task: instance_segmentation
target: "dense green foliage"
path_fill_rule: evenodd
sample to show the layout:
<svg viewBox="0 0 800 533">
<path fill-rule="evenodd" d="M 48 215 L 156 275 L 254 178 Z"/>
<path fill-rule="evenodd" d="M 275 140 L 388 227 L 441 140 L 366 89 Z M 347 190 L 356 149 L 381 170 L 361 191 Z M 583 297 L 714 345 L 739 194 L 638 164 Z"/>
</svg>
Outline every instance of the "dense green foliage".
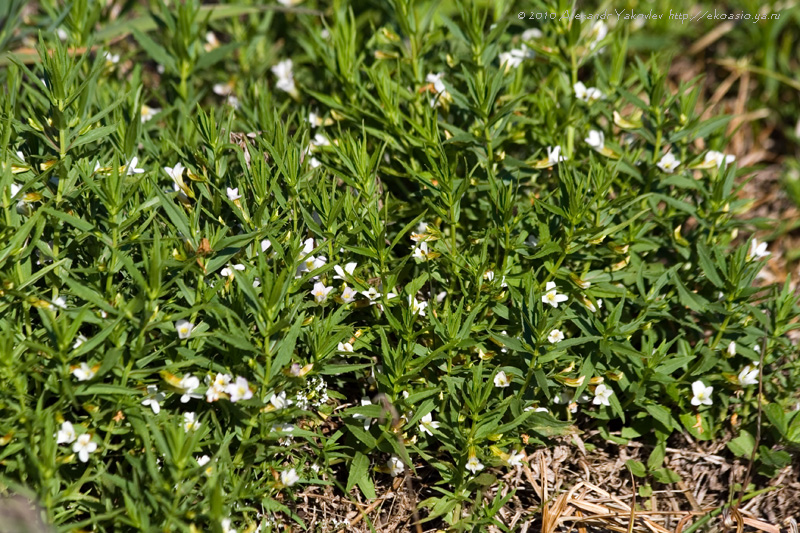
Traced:
<svg viewBox="0 0 800 533">
<path fill-rule="evenodd" d="M 423 513 L 465 530 L 486 528 L 502 500 L 475 506 L 499 469 L 514 468 L 534 446 L 595 429 L 611 440 L 637 439 L 656 445 L 648 463 L 630 467 L 647 481 L 674 482 L 677 474 L 662 466 L 667 438 L 679 430 L 705 440 L 736 434 L 732 453 L 750 456 L 755 432 L 759 368 L 763 368 L 764 424 L 758 471 L 767 475 L 789 459 L 772 445 L 800 442 L 798 350 L 787 337 L 799 308 L 789 287 L 759 287 L 758 275 L 767 253 L 739 218 L 750 202 L 737 197 L 739 168 L 725 154 L 727 116 L 700 119 L 699 89 L 690 83 L 671 92 L 661 58 L 630 59 L 626 30 L 559 20 L 540 25 L 516 18 L 517 7 L 504 2 L 489 10 L 445 3 L 438 9 L 404 0 L 385 3 L 273 9 L 152 1 L 149 14 L 77 0 L 64 12 L 46 2 L 0 37 L 6 50 L 37 43 L 26 27 L 61 28 L 42 35 L 35 56 L 5 55 L 2 76 L 10 89 L 0 96 L 2 222 L 0 228 L 0 489 L 37 498 L 59 530 L 249 531 L 295 520 L 293 500 L 302 484 L 331 484 L 375 498 L 375 479 L 425 470 L 436 481 Z"/>
</svg>

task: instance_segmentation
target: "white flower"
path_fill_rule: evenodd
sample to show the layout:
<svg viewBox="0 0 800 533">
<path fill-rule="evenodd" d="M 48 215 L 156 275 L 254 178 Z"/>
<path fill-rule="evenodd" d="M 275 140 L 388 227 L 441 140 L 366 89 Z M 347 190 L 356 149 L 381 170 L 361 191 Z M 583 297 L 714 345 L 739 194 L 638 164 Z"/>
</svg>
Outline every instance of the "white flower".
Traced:
<svg viewBox="0 0 800 533">
<path fill-rule="evenodd" d="M 511 380 L 504 371 L 500 370 L 495 376 L 493 380 L 495 387 L 504 388 L 510 386 Z"/>
<path fill-rule="evenodd" d="M 62 424 L 60 429 L 57 434 L 57 444 L 70 444 L 76 440 L 77 436 L 72 423 L 68 421 L 64 421 Z"/>
<path fill-rule="evenodd" d="M 281 410 L 293 404 L 292 400 L 287 399 L 285 390 L 278 394 L 274 394 L 270 400 L 270 402 L 276 410 Z"/>
<path fill-rule="evenodd" d="M 72 346 L 73 349 L 77 349 L 84 343 L 88 340 L 84 335 L 80 334 L 76 337 L 76 338 Z"/>
<path fill-rule="evenodd" d="M 196 416 L 194 412 L 184 412 L 184 418 L 183 427 L 186 433 L 188 433 L 191 431 L 195 431 L 200 428 L 201 424 L 195 417 Z"/>
<path fill-rule="evenodd" d="M 428 249 L 427 242 L 423 241 L 413 248 L 412 255 L 413 258 L 418 261 L 428 261 Z"/>
<path fill-rule="evenodd" d="M 433 421 L 432 413 L 428 413 L 420 419 L 420 423 L 419 427 L 422 432 L 432 436 L 433 434 L 431 430 L 434 429 L 439 429 L 440 423 L 436 421 Z"/>
<path fill-rule="evenodd" d="M 430 102 L 431 107 L 437 107 L 441 105 L 442 101 L 449 100 L 450 96 L 442 80 L 444 73 L 429 73 L 426 77 L 426 81 L 431 84 L 433 84 L 437 97 L 431 99 Z"/>
<path fill-rule="evenodd" d="M 117 64 L 120 60 L 120 56 L 117 54 L 113 54 L 108 51 L 104 53 L 104 59 L 109 63 L 113 64 Z"/>
<path fill-rule="evenodd" d="M 234 382 L 229 384 L 226 388 L 226 392 L 230 397 L 230 402 L 236 402 L 240 400 L 247 400 L 252 398 L 253 394 L 249 387 L 247 379 L 239 375 Z"/>
<path fill-rule="evenodd" d="M 361 294 L 369 299 L 372 304 L 374 304 L 377 299 L 381 296 L 381 293 L 377 291 L 374 287 L 371 287 L 367 290 L 362 292 Z"/>
<path fill-rule="evenodd" d="M 262 253 L 267 251 L 270 247 L 272 242 L 268 239 L 263 239 L 260 244 Z"/>
<path fill-rule="evenodd" d="M 486 270 L 488 271 L 484 272 L 483 277 L 484 279 L 490 282 L 494 280 L 495 276 L 494 272 L 491 270 Z"/>
<path fill-rule="evenodd" d="M 548 340 L 549 342 L 554 344 L 564 340 L 565 337 L 563 333 L 559 329 L 555 329 L 550 332 L 548 336 Z"/>
<path fill-rule="evenodd" d="M 553 147 L 547 146 L 547 158 L 549 164 L 553 165 L 566 160 L 566 157 L 560 155 L 561 149 L 560 145 Z"/>
<path fill-rule="evenodd" d="M 521 39 L 524 41 L 530 41 L 535 40 L 540 38 L 544 35 L 541 30 L 537 28 L 532 28 L 524 31 L 521 35 Z"/>
<path fill-rule="evenodd" d="M 595 389 L 594 394 L 593 405 L 599 405 L 610 406 L 609 398 L 613 395 L 613 390 L 609 388 L 604 384 L 600 383 Z"/>
<path fill-rule="evenodd" d="M 72 376 L 75 376 L 78 381 L 86 381 L 90 380 L 94 377 L 96 373 L 94 369 L 90 367 L 87 363 L 83 362 L 77 367 L 71 370 Z"/>
<path fill-rule="evenodd" d="M 73 452 L 78 453 L 81 462 L 88 462 L 89 454 L 97 450 L 97 444 L 92 441 L 92 434 L 86 433 L 78 437 L 72 448 Z"/>
<path fill-rule="evenodd" d="M 757 239 L 753 238 L 751 242 L 750 250 L 747 257 L 752 258 L 760 259 L 770 255 L 770 252 L 767 251 L 767 242 L 758 243 Z"/>
<path fill-rule="evenodd" d="M 500 65 L 504 67 L 506 72 L 511 69 L 519 67 L 522 63 L 524 59 L 533 58 L 535 54 L 532 50 L 525 46 L 520 47 L 522 48 L 514 49 L 499 54 Z"/>
<path fill-rule="evenodd" d="M 54 300 L 52 306 L 51 304 L 51 308 L 52 308 L 56 307 L 62 309 L 66 309 L 66 301 L 64 297 L 59 296 L 59 297 Z"/>
<path fill-rule="evenodd" d="M 194 327 L 194 324 L 186 320 L 182 319 L 175 322 L 175 328 L 177 332 L 180 339 L 184 339 L 188 338 L 191 334 Z"/>
<path fill-rule="evenodd" d="M 312 295 L 314 296 L 315 300 L 318 304 L 324 303 L 327 299 L 328 295 L 333 289 L 333 287 L 327 287 L 321 282 L 316 282 L 312 291 Z"/>
<path fill-rule="evenodd" d="M 408 296 L 409 305 L 411 309 L 412 315 L 426 316 L 425 310 L 428 306 L 428 302 L 424 302 L 417 301 L 413 294 Z"/>
<path fill-rule="evenodd" d="M 186 374 L 179 383 L 179 387 L 183 390 L 183 394 L 181 397 L 181 403 L 186 403 L 192 398 L 200 398 L 200 396 L 193 394 L 196 389 L 200 387 L 200 382 L 198 378 L 190 374 Z"/>
<path fill-rule="evenodd" d="M 484 469 L 484 465 L 473 455 L 469 457 L 469 458 L 465 466 L 466 469 L 471 471 L 474 475 L 479 471 Z"/>
<path fill-rule="evenodd" d="M 733 155 L 727 155 L 723 153 L 715 151 L 709 151 L 705 156 L 705 162 L 707 163 L 713 161 L 719 168 L 723 165 L 727 165 L 735 161 L 736 157 Z"/>
<path fill-rule="evenodd" d="M 597 46 L 606 36 L 608 32 L 608 28 L 605 22 L 599 20 L 594 23 L 591 28 L 589 36 L 591 40 L 590 47 L 591 50 L 594 50 Z"/>
<path fill-rule="evenodd" d="M 196 460 L 199 466 L 204 466 L 209 463 L 211 459 L 208 455 L 204 455 L 202 456 L 197 458 Z"/>
<path fill-rule="evenodd" d="M 542 302 L 546 304 L 550 304 L 552 307 L 557 308 L 559 303 L 564 302 L 568 300 L 568 296 L 558 293 L 556 283 L 551 281 L 546 283 L 546 293 L 542 297 Z"/>
<path fill-rule="evenodd" d="M 310 144 L 309 149 L 313 149 L 319 146 L 329 146 L 330 142 L 323 134 L 317 133 L 314 137 Z"/>
<path fill-rule="evenodd" d="M 144 173 L 146 171 L 141 168 L 137 168 L 138 162 L 138 157 L 134 156 L 130 161 L 127 166 L 126 174 L 130 176 L 131 175 Z"/>
<path fill-rule="evenodd" d="M 282 484 L 288 487 L 295 485 L 300 479 L 294 467 L 290 469 L 281 472 L 280 476 Z"/>
<path fill-rule="evenodd" d="M 590 130 L 588 136 L 584 141 L 591 147 L 597 150 L 602 150 L 604 146 L 604 135 L 602 131 L 594 130 Z"/>
<path fill-rule="evenodd" d="M 350 303 L 355 300 L 355 298 L 358 293 L 352 288 L 345 285 L 344 284 L 341 295 L 341 298 L 344 303 Z"/>
<path fill-rule="evenodd" d="M 160 411 L 160 404 L 166 397 L 164 393 L 158 391 L 157 386 L 153 385 L 147 385 L 147 394 L 152 395 L 141 402 L 142 406 L 149 406 L 152 410 L 154 414 L 158 414 Z"/>
<path fill-rule="evenodd" d="M 405 467 L 401 459 L 393 453 L 387 463 L 387 467 L 392 477 L 395 477 L 403 473 Z"/>
<path fill-rule="evenodd" d="M 353 415 L 353 418 L 358 419 L 363 419 L 363 425 L 365 430 L 367 430 L 371 424 L 372 418 L 362 414 L 358 413 Z M 372 400 L 368 397 L 362 397 L 361 402 L 361 406 L 365 406 L 372 405 Z"/>
<path fill-rule="evenodd" d="M 338 348 L 337 348 L 339 352 L 348 352 L 353 353 L 354 349 L 351 343 L 340 343 L 342 342 L 338 343 Z"/>
<path fill-rule="evenodd" d="M 307 121 L 308 121 L 312 128 L 320 127 L 325 123 L 322 117 L 318 115 L 315 111 L 311 111 L 309 114 Z"/>
<path fill-rule="evenodd" d="M 727 353 L 730 355 L 728 356 L 732 356 L 736 355 L 736 345 L 735 341 L 731 341 L 728 346 L 727 349 Z"/>
<path fill-rule="evenodd" d="M 583 101 L 588 102 L 593 102 L 604 98 L 604 94 L 598 89 L 594 87 L 587 88 L 582 82 L 578 82 L 573 85 L 574 92 L 577 98 Z"/>
<path fill-rule="evenodd" d="M 693 399 L 692 397 L 691 404 L 695 406 L 706 405 L 712 405 L 711 395 L 713 391 L 713 386 L 706 387 L 702 381 L 697 381 L 692 384 Z"/>
<path fill-rule="evenodd" d="M 757 385 L 759 382 L 759 378 L 758 361 L 753 363 L 745 366 L 739 374 L 738 373 L 737 379 L 741 387 L 745 387 L 751 385 Z"/>
<path fill-rule="evenodd" d="M 333 279 L 346 279 L 345 272 L 350 276 L 352 276 L 357 266 L 358 266 L 356 262 L 349 262 L 345 266 L 343 270 L 341 266 L 337 265 L 334 266 L 334 270 L 336 274 Z"/>
<path fill-rule="evenodd" d="M 271 68 L 272 73 L 276 76 L 277 80 L 276 85 L 277 88 L 291 94 L 296 93 L 296 88 L 293 77 L 293 63 L 291 59 L 287 59 L 280 62 Z"/>
<path fill-rule="evenodd" d="M 656 165 L 663 171 L 667 173 L 672 173 L 680 165 L 681 161 L 676 159 L 672 153 L 668 151 L 667 155 L 666 153 Z"/>
<path fill-rule="evenodd" d="M 238 188 L 226 188 L 226 190 L 227 196 L 230 201 L 234 201 L 239 199 L 242 197 L 240 196 Z"/>
<path fill-rule="evenodd" d="M 144 123 L 150 120 L 157 114 L 162 111 L 160 108 L 156 108 L 150 107 L 146 105 L 142 105 L 141 112 L 141 122 Z"/>
<path fill-rule="evenodd" d="M 224 533 L 237 533 L 236 529 L 231 528 L 231 520 L 227 518 L 221 520 L 221 525 L 223 532 Z"/>
<path fill-rule="evenodd" d="M 524 452 L 515 450 L 510 453 L 506 462 L 511 467 L 517 467 L 522 466 L 522 462 L 526 457 Z M 544 411 L 546 412 L 546 408 Z"/>
<path fill-rule="evenodd" d="M 206 392 L 206 400 L 210 402 L 218 401 L 225 392 L 233 376 L 226 374 L 218 373 L 213 381 L 209 386 Z M 206 381 L 211 381 L 207 376 Z"/>
<path fill-rule="evenodd" d="M 760 354 L 761 352 L 761 346 L 759 345 L 755 345 L 753 349 L 756 352 Z"/>
</svg>

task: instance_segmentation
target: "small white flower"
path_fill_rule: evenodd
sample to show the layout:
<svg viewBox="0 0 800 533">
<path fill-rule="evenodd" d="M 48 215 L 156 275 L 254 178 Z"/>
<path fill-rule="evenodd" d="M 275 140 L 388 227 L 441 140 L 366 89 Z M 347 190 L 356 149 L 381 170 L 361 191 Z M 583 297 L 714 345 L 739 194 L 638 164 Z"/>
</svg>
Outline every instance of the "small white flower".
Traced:
<svg viewBox="0 0 800 533">
<path fill-rule="evenodd" d="M 716 151 L 709 151 L 705 156 L 705 162 L 707 163 L 713 161 L 719 167 L 724 165 L 728 165 L 735 161 L 736 157 L 733 155 L 727 155 L 723 153 Z"/>
<path fill-rule="evenodd" d="M 561 145 L 556 145 L 558 146 L 552 147 L 548 146 L 546 150 L 547 150 L 547 159 L 549 164 L 553 165 L 559 162 L 566 161 L 566 157 L 560 155 L 561 149 Z"/>
<path fill-rule="evenodd" d="M 196 415 L 193 411 L 184 413 L 184 418 L 183 427 L 186 433 L 199 429 L 202 424 L 197 420 L 195 419 Z"/>
<path fill-rule="evenodd" d="M 267 251 L 270 247 L 272 242 L 268 239 L 263 239 L 260 244 L 262 253 Z"/>
<path fill-rule="evenodd" d="M 127 165 L 126 174 L 130 176 L 131 175 L 140 174 L 146 171 L 142 168 L 137 168 L 138 162 L 138 157 L 134 156 Z"/>
<path fill-rule="evenodd" d="M 372 418 L 362 414 L 358 413 L 353 415 L 353 418 L 358 419 L 363 419 L 363 425 L 365 430 L 369 429 L 370 423 L 371 425 Z M 361 406 L 365 406 L 372 405 L 372 400 L 368 397 L 362 397 L 361 402 Z"/>
<path fill-rule="evenodd" d="M 758 243 L 757 239 L 753 238 L 751 244 L 748 256 L 750 258 L 760 259 L 769 256 L 771 253 L 767 251 L 767 242 Z"/>
<path fill-rule="evenodd" d="M 504 67 L 506 72 L 510 70 L 519 67 L 525 59 L 533 58 L 535 55 L 533 51 L 526 46 L 522 46 L 521 48 L 513 49 L 507 52 L 500 53 L 499 55 L 500 65 Z"/>
<path fill-rule="evenodd" d="M 495 376 L 493 380 L 495 387 L 504 388 L 510 386 L 511 380 L 504 371 L 500 370 Z"/>
<path fill-rule="evenodd" d="M 64 421 L 61 426 L 57 434 L 57 444 L 71 444 L 76 440 L 77 436 L 72 423 L 68 421 Z"/>
<path fill-rule="evenodd" d="M 526 456 L 524 452 L 515 450 L 510 453 L 506 462 L 509 466 L 514 468 L 522 466 L 522 462 Z"/>
<path fill-rule="evenodd" d="M 429 73 L 426 77 L 426 81 L 431 84 L 433 84 L 437 97 L 431 99 L 430 102 L 431 107 L 436 107 L 440 106 L 442 102 L 450 99 L 450 96 L 442 80 L 444 73 Z"/>
<path fill-rule="evenodd" d="M 524 31 L 521 35 L 521 39 L 524 41 L 532 41 L 540 38 L 544 35 L 541 30 L 537 28 L 531 28 Z"/>
<path fill-rule="evenodd" d="M 492 270 L 488 270 L 483 274 L 483 278 L 488 281 L 491 282 L 494 280 L 495 276 L 494 272 Z"/>
<path fill-rule="evenodd" d="M 230 401 L 234 403 L 241 400 L 249 400 L 253 395 L 246 378 L 238 376 L 234 382 L 229 384 L 226 389 L 227 394 L 230 396 Z"/>
<path fill-rule="evenodd" d="M 164 393 L 158 391 L 157 386 L 153 385 L 147 385 L 147 394 L 151 396 L 147 398 L 140 403 L 144 406 L 149 406 L 152 410 L 154 414 L 158 414 L 160 411 L 160 404 L 166 397 Z"/>
<path fill-rule="evenodd" d="M 120 56 L 117 54 L 113 54 L 108 51 L 104 53 L 104 59 L 109 63 L 113 64 L 117 64 L 120 60 Z"/>
<path fill-rule="evenodd" d="M 755 345 L 753 349 L 756 352 L 760 354 L 761 352 L 761 346 L 759 345 Z"/>
<path fill-rule="evenodd" d="M 484 469 L 484 465 L 478 460 L 476 456 L 473 455 L 468 458 L 467 464 L 466 462 L 465 468 L 473 473 L 473 475 L 480 471 Z"/>
<path fill-rule="evenodd" d="M 758 362 L 754 362 L 744 367 L 737 377 L 738 382 L 741 387 L 745 387 L 751 385 L 757 385 L 759 382 L 759 377 Z"/>
<path fill-rule="evenodd" d="M 381 293 L 376 290 L 375 287 L 371 287 L 367 290 L 362 292 L 361 294 L 369 299 L 372 304 L 374 304 L 377 299 L 381 296 Z"/>
<path fill-rule="evenodd" d="M 219 400 L 225 392 L 233 377 L 227 374 L 218 373 L 213 381 L 209 386 L 206 392 L 206 400 L 209 402 L 213 402 Z M 206 377 L 206 382 L 210 382 L 210 378 Z"/>
<path fill-rule="evenodd" d="M 344 285 L 342 290 L 341 297 L 342 301 L 347 304 L 355 300 L 358 293 L 352 288 Z"/>
<path fill-rule="evenodd" d="M 324 303 L 327 299 L 328 295 L 333 289 L 333 287 L 327 287 L 321 282 L 316 282 L 312 291 L 312 295 L 314 296 L 315 300 L 318 304 Z"/>
<path fill-rule="evenodd" d="M 392 477 L 396 477 L 404 472 L 405 467 L 401 459 L 393 453 L 387 463 L 387 467 Z"/>
<path fill-rule="evenodd" d="M 197 458 L 196 460 L 199 466 L 204 466 L 209 463 L 211 459 L 208 455 L 204 455 L 202 456 Z"/>
<path fill-rule="evenodd" d="M 727 352 L 729 356 L 733 356 L 736 355 L 736 345 L 735 341 L 731 341 L 728 346 L 727 348 Z"/>
<path fill-rule="evenodd" d="M 242 197 L 240 196 L 238 188 L 226 188 L 226 190 L 227 196 L 230 201 L 234 201 L 239 199 Z"/>
<path fill-rule="evenodd" d="M 95 376 L 96 372 L 87 363 L 83 362 L 77 367 L 70 372 L 75 376 L 78 381 L 86 381 L 90 380 Z"/>
<path fill-rule="evenodd" d="M 409 295 L 408 298 L 409 305 L 411 309 L 412 315 L 426 316 L 425 310 L 428 306 L 428 302 L 424 302 L 417 301 L 413 295 Z"/>
<path fill-rule="evenodd" d="M 86 433 L 78 437 L 72 448 L 73 452 L 78 453 L 81 462 L 88 462 L 89 454 L 97 450 L 98 445 L 92 441 L 92 434 Z"/>
<path fill-rule="evenodd" d="M 600 383 L 595 389 L 594 394 L 593 405 L 599 405 L 610 406 L 609 398 L 613 395 L 613 390 L 609 388 L 604 384 Z"/>
<path fill-rule="evenodd" d="M 353 353 L 354 349 L 351 343 L 340 343 L 342 342 L 338 343 L 338 348 L 337 348 L 339 352 L 346 352 Z"/>
<path fill-rule="evenodd" d="M 227 518 L 221 520 L 221 525 L 223 532 L 224 533 L 237 533 L 237 531 L 231 527 L 231 520 Z"/>
<path fill-rule="evenodd" d="M 190 374 L 186 374 L 179 383 L 179 387 L 183 390 L 183 394 L 181 397 L 181 403 L 187 403 L 192 398 L 200 398 L 200 396 L 192 393 L 200 387 L 200 382 L 198 378 Z"/>
<path fill-rule="evenodd" d="M 310 111 L 307 121 L 311 126 L 313 128 L 319 127 L 323 125 L 324 121 L 322 117 L 318 115 L 315 111 Z"/>
<path fill-rule="evenodd" d="M 438 429 L 440 425 L 440 423 L 436 421 L 433 421 L 432 413 L 428 413 L 420 419 L 419 426 L 422 432 L 432 436 L 433 434 L 431 430 Z"/>
<path fill-rule="evenodd" d="M 692 388 L 693 396 L 690 403 L 695 406 L 706 405 L 712 405 L 711 395 L 713 391 L 713 386 L 706 387 L 702 381 L 697 381 L 692 384 Z"/>
<path fill-rule="evenodd" d="M 573 85 L 574 92 L 577 98 L 585 102 L 592 102 L 597 101 L 604 98 L 604 94 L 598 89 L 594 87 L 587 88 L 582 82 L 578 82 Z"/>
<path fill-rule="evenodd" d="M 596 130 L 590 130 L 588 137 L 584 141 L 591 147 L 596 150 L 602 150 L 604 146 L 604 135 L 602 131 Z"/>
<path fill-rule="evenodd" d="M 146 105 L 142 105 L 141 112 L 141 122 L 144 123 L 150 120 L 162 110 L 160 108 L 156 108 L 150 107 Z"/>
<path fill-rule="evenodd" d="M 77 349 L 84 343 L 88 340 L 84 335 L 80 334 L 76 337 L 76 338 L 72 346 L 73 349 Z"/>
<path fill-rule="evenodd" d="M 287 399 L 285 390 L 278 394 L 274 394 L 270 400 L 270 402 L 276 410 L 281 410 L 293 404 L 292 400 Z"/>
<path fill-rule="evenodd" d="M 272 73 L 276 76 L 277 80 L 276 85 L 277 88 L 291 94 L 296 93 L 296 88 L 293 76 L 293 63 L 291 59 L 287 59 L 280 62 L 271 68 Z"/>
<path fill-rule="evenodd" d="M 608 28 L 605 22 L 601 20 L 594 22 L 591 28 L 589 36 L 591 40 L 590 45 L 590 49 L 594 50 L 601 41 L 605 38 L 608 33 Z"/>
<path fill-rule="evenodd" d="M 427 242 L 422 241 L 415 246 L 412 251 L 412 258 L 418 261 L 427 261 L 429 258 L 429 252 Z"/>
<path fill-rule="evenodd" d="M 59 297 L 54 300 L 52 305 L 51 308 L 54 307 L 62 309 L 66 309 L 66 301 L 64 297 L 59 296 Z"/>
<path fill-rule="evenodd" d="M 194 327 L 194 324 L 186 320 L 182 319 L 175 322 L 175 328 L 177 332 L 180 339 L 187 339 L 191 334 Z"/>
<path fill-rule="evenodd" d="M 282 484 L 288 487 L 295 485 L 300 479 L 294 467 L 290 469 L 281 472 L 280 476 Z"/>
<path fill-rule="evenodd" d="M 681 161 L 676 159 L 671 152 L 666 153 L 656 165 L 663 171 L 667 173 L 672 173 L 680 165 Z"/>
<path fill-rule="evenodd" d="M 336 274 L 333 279 L 342 279 L 342 280 L 346 279 L 345 273 L 350 276 L 353 276 L 353 274 L 358 265 L 354 262 L 349 262 L 345 266 L 343 270 L 341 266 L 337 265 L 334 266 L 334 270 Z"/>
<path fill-rule="evenodd" d="M 548 337 L 548 341 L 553 344 L 557 343 L 561 341 L 565 338 L 564 334 L 558 329 L 554 329 L 549 333 Z"/>
<path fill-rule="evenodd" d="M 550 305 L 555 308 L 557 308 L 559 303 L 564 302 L 568 300 L 568 296 L 561 294 L 557 293 L 557 287 L 555 282 L 549 281 L 546 285 L 546 293 L 542 297 L 542 302 Z"/>
</svg>

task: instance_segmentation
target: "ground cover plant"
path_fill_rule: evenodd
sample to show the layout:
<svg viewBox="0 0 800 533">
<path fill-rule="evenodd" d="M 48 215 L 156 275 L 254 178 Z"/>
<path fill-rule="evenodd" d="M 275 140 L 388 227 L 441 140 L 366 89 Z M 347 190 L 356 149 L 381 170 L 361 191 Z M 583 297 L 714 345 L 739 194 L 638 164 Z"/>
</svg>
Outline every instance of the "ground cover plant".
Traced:
<svg viewBox="0 0 800 533">
<path fill-rule="evenodd" d="M 504 473 L 525 468 L 532 453 L 560 439 L 589 450 L 602 441 L 647 445 L 647 459 L 626 464 L 642 497 L 684 480 L 663 461 L 671 439 L 726 440 L 729 453 L 754 465 L 736 493 L 752 498 L 763 481 L 789 466 L 800 440 L 797 297 L 790 283 L 760 284 L 759 274 L 771 252 L 744 216 L 753 202 L 738 195 L 748 176 L 727 148 L 730 115 L 705 116 L 699 78 L 673 87 L 663 56 L 630 53 L 627 26 L 574 20 L 520 20 L 518 11 L 564 12 L 571 5 L 410 1 L 254 4 L 74 1 L 70 4 L 8 2 L 1 36 L 4 91 L 0 98 L 2 220 L 0 236 L 0 490 L 38 502 L 44 520 L 58 531 L 330 531 L 352 527 L 346 520 L 319 522 L 297 510 L 301 491 L 318 485 L 371 503 L 392 480 L 424 489 L 415 513 L 399 529 L 510 530 L 496 515 L 510 497 Z M 366 511 L 358 519 L 378 531 Z"/>
</svg>

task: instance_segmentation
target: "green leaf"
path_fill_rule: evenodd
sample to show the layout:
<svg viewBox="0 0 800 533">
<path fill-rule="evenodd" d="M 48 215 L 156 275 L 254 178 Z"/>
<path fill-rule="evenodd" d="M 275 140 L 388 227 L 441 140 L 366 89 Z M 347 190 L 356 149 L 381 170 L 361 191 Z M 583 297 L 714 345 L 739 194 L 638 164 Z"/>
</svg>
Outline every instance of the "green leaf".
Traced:
<svg viewBox="0 0 800 533">
<path fill-rule="evenodd" d="M 625 462 L 626 466 L 633 475 L 637 477 L 646 477 L 647 471 L 644 464 L 637 460 L 630 459 Z"/>
<path fill-rule="evenodd" d="M 728 449 L 738 457 L 749 457 L 751 454 L 755 445 L 755 439 L 750 433 L 745 430 L 741 430 L 740 435 L 727 443 Z"/>
<path fill-rule="evenodd" d="M 357 483 L 366 498 L 371 499 L 376 499 L 376 495 L 374 486 L 369 476 L 369 466 L 370 462 L 368 457 L 357 450 L 350 466 L 350 470 L 346 487 L 346 492 L 350 492 Z"/>
</svg>

